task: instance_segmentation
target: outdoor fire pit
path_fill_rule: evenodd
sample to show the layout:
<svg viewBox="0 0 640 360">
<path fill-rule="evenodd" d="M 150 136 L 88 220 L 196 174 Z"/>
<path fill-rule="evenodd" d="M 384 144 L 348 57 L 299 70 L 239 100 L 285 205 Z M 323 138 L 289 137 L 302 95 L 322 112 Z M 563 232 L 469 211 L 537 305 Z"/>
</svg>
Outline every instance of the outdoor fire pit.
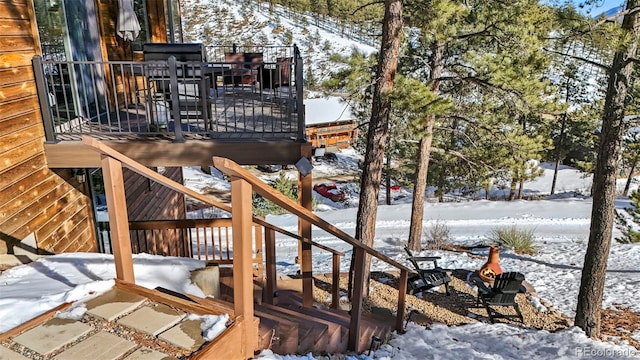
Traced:
<svg viewBox="0 0 640 360">
<path fill-rule="evenodd" d="M 478 272 L 478 275 L 482 281 L 492 284 L 496 276 L 504 272 L 503 271 L 499 263 L 499 254 L 500 248 L 496 245 L 492 245 L 491 244 L 487 262 L 482 266 Z"/>
</svg>

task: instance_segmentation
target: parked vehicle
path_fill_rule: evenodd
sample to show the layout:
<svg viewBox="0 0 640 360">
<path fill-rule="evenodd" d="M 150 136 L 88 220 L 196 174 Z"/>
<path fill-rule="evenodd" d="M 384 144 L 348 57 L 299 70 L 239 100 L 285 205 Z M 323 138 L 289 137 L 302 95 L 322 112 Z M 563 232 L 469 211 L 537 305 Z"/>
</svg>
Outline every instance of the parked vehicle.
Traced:
<svg viewBox="0 0 640 360">
<path fill-rule="evenodd" d="M 279 171 L 282 170 L 282 166 L 280 165 L 258 165 L 256 168 L 261 171 L 267 173 L 274 173 Z"/>
<path fill-rule="evenodd" d="M 316 192 L 324 197 L 329 199 L 335 202 L 343 201 L 347 195 L 336 187 L 338 186 L 334 183 L 328 184 L 322 183 L 320 184 L 316 184 L 313 188 Z"/>
</svg>

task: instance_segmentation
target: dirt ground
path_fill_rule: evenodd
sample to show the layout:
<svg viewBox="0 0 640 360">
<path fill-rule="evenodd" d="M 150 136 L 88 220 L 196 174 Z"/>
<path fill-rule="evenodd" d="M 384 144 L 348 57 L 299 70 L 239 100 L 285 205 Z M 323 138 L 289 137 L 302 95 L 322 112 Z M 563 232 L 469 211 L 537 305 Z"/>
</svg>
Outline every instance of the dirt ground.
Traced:
<svg viewBox="0 0 640 360">
<path fill-rule="evenodd" d="M 450 284 L 451 295 L 447 296 L 443 286 L 417 295 L 407 295 L 406 314 L 411 316 L 411 321 L 426 326 L 436 323 L 440 323 L 452 326 L 480 321 L 490 323 L 487 313 L 482 305 L 476 306 L 476 290 L 465 281 L 467 271 L 452 271 Z M 533 288 L 527 285 L 527 293 L 517 294 L 516 298 L 524 318 L 524 324 L 518 319 L 497 319 L 496 323 L 500 322 L 530 328 L 553 332 L 573 326 L 573 319 L 553 309 L 551 305 L 542 301 L 547 308 L 543 313 L 530 303 L 530 297 L 537 296 Z M 640 330 L 640 315 L 624 308 L 617 309 L 603 309 L 602 314 L 602 339 L 621 343 L 627 343 L 640 350 L 640 342 L 632 338 L 631 334 Z M 370 298 L 364 302 L 365 311 L 395 313 L 397 309 L 398 283 L 398 274 L 383 272 L 373 272 Z M 331 301 L 330 287 L 331 279 L 330 275 L 315 274 L 314 296 L 318 306 L 329 306 Z M 346 294 L 348 279 L 346 274 L 342 274 L 340 283 L 341 293 Z M 504 314 L 515 314 L 513 307 L 497 307 L 498 311 Z M 341 307 L 348 308 L 347 300 L 341 300 Z"/>
</svg>

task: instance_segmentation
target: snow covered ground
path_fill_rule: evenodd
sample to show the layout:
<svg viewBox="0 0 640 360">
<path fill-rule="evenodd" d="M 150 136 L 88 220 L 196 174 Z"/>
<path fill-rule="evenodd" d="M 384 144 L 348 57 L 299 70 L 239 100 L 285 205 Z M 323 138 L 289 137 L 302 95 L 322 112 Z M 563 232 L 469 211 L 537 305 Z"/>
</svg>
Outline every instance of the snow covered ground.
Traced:
<svg viewBox="0 0 640 360">
<path fill-rule="evenodd" d="M 455 243 L 466 245 L 482 244 L 491 230 L 499 226 L 514 226 L 533 229 L 538 253 L 534 255 L 521 255 L 502 250 L 501 263 L 504 270 L 522 271 L 541 297 L 565 314 L 573 317 L 590 223 L 591 198 L 582 196 L 558 196 L 553 200 L 525 201 L 474 201 L 426 204 L 424 223 L 427 228 L 435 223 L 447 224 Z M 640 352 L 632 347 L 589 340 L 577 327 L 553 333 L 510 325 L 476 323 L 457 327 L 437 325 L 428 330 L 411 324 L 406 334 L 398 336 L 369 356 L 373 359 L 520 359 L 524 358 L 569 359 L 585 357 L 606 359 L 639 358 Z M 84 300 L 105 291 L 111 286 L 115 270 L 110 256 L 93 254 L 64 254 L 46 258 L 9 270 L 0 275 L 0 333 L 66 301 Z M 640 246 L 620 244 L 614 241 L 610 253 L 604 300 L 604 307 L 621 306 L 640 312 L 640 303 L 636 302 L 640 280 Z M 202 262 L 189 259 L 167 258 L 142 254 L 134 258 L 136 279 L 139 284 L 152 288 L 158 286 L 198 295 L 202 292 L 189 281 L 189 271 L 203 266 Z M 410 189 L 403 189 L 391 206 L 381 205 L 377 213 L 375 248 L 398 261 L 407 262 L 401 250 L 408 235 L 410 208 Z M 326 220 L 349 233 L 354 233 L 357 201 L 357 187 L 351 181 L 339 184 L 349 191 L 350 202 L 336 203 L 321 197 L 318 214 Z M 354 178 L 358 156 L 352 149 L 337 154 L 339 161 L 315 163 L 314 178 Z M 198 168 L 185 168 L 185 183 L 199 191 L 229 191 L 229 185 L 215 170 L 212 176 L 205 174 Z M 446 268 L 477 270 L 485 260 L 463 253 L 444 251 L 426 251 L 422 254 L 442 256 L 441 266 Z M 296 241 L 278 237 L 277 244 L 278 273 L 294 274 L 300 268 L 294 263 L 297 247 Z M 581 173 L 569 168 L 562 168 L 559 181 L 573 195 L 575 190 L 590 188 Z M 313 240 L 348 253 L 341 265 L 343 271 L 347 269 L 351 249 L 324 232 L 314 228 Z M 291 231 L 297 230 L 297 219 L 289 215 L 267 216 L 268 221 Z M 330 272 L 329 255 L 320 251 L 314 251 L 313 266 L 315 272 Z M 550 176 L 548 172 L 542 179 L 526 184 L 527 192 L 548 193 Z M 312 356 L 277 356 L 266 351 L 259 359 L 312 359 Z M 373 261 L 373 270 L 386 270 L 385 264 Z M 478 247 L 473 253 L 486 256 L 486 248 Z M 266 181 L 278 175 L 262 174 Z M 620 198 L 620 207 L 629 203 Z M 367 359 L 362 353 L 357 359 Z"/>
</svg>

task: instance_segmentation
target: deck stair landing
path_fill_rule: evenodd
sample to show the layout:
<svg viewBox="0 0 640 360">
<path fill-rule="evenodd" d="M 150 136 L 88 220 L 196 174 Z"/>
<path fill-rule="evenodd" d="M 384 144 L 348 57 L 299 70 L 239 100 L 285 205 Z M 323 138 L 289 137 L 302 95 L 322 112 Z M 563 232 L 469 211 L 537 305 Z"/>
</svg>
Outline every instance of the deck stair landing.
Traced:
<svg viewBox="0 0 640 360">
<path fill-rule="evenodd" d="M 259 286 L 254 273 L 254 315 L 260 319 L 259 332 L 259 343 L 261 348 L 270 348 L 274 353 L 283 355 L 296 353 L 304 355 L 310 352 L 317 354 L 331 353 L 343 353 L 347 351 L 351 317 L 348 311 L 336 309 L 330 309 L 320 304 L 310 307 L 302 307 L 302 279 L 285 275 L 279 275 L 277 281 L 278 295 L 275 299 L 277 304 L 271 305 L 262 301 L 263 294 L 263 288 Z M 384 340 L 394 331 L 395 317 L 377 314 L 363 313 L 359 348 L 368 348 L 373 335 Z M 233 302 L 233 272 L 231 268 L 220 267 L 220 286 L 221 296 L 225 301 Z M 208 299 L 204 299 L 202 304 L 206 306 Z"/>
</svg>

